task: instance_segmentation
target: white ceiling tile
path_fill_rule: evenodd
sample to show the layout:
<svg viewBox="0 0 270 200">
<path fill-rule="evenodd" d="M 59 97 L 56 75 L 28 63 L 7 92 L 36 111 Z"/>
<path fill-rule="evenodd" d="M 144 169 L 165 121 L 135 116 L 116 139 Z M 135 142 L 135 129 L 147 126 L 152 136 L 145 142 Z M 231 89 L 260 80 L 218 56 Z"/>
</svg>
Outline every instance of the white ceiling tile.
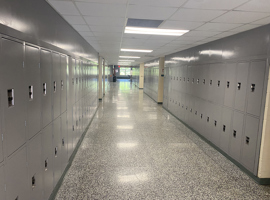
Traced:
<svg viewBox="0 0 270 200">
<path fill-rule="evenodd" d="M 49 2 L 60 14 L 67 15 L 80 15 L 80 14 L 77 9 L 75 5 L 74 6 L 73 2 L 61 1 L 49 1 Z"/>
<path fill-rule="evenodd" d="M 175 7 L 180 7 L 184 2 L 185 4 L 186 0 L 130 0 L 129 3 L 130 4 L 139 5 L 156 6 Z"/>
<path fill-rule="evenodd" d="M 104 26 L 125 26 L 125 22 L 126 22 L 125 18 L 115 17 L 96 17 L 88 16 L 84 16 L 85 21 L 91 26 L 91 25 Z"/>
<path fill-rule="evenodd" d="M 81 35 L 84 37 L 93 36 L 93 33 L 88 31 L 78 31 L 80 34 Z"/>
<path fill-rule="evenodd" d="M 128 7 L 127 18 L 146 19 L 167 20 L 165 19 L 168 19 L 177 9 L 178 8 L 160 7 L 143 6 L 139 5 L 131 5 L 129 6 Z"/>
<path fill-rule="evenodd" d="M 127 2 L 127 0 L 79 0 L 80 2 L 84 2 L 99 3 L 114 4 L 126 4 Z M 74 0 L 76 1 L 78 0 Z"/>
<path fill-rule="evenodd" d="M 65 15 L 63 16 L 64 18 L 68 23 L 73 25 L 78 24 L 85 24 L 85 23 L 84 19 L 80 16 L 71 16 Z"/>
<path fill-rule="evenodd" d="M 169 42 L 178 38 L 180 37 L 178 36 L 169 36 L 157 35 L 153 35 L 148 39 L 155 40 L 163 40 L 163 41 L 167 40 Z"/>
<path fill-rule="evenodd" d="M 270 4 L 269 0 L 252 0 L 248 2 L 241 6 L 237 8 L 236 9 L 236 10 L 249 11 L 262 12 L 266 12 L 270 13 Z"/>
<path fill-rule="evenodd" d="M 170 43 L 176 44 L 180 45 L 179 44 L 185 45 L 194 43 L 192 42 L 194 41 L 189 41 L 185 39 L 181 40 L 175 40 Z"/>
<path fill-rule="evenodd" d="M 190 0 L 182 7 L 188 8 L 205 9 L 226 10 L 230 10 L 234 8 L 243 4 L 244 3 L 250 1 L 248 0 Z"/>
<path fill-rule="evenodd" d="M 92 33 L 96 36 L 106 36 L 104 37 L 110 36 L 114 36 L 121 37 L 122 33 L 112 32 L 111 33 L 107 32 L 94 32 Z"/>
<path fill-rule="evenodd" d="M 203 22 L 193 22 L 177 21 L 168 20 L 166 21 L 165 22 L 161 24 L 159 28 L 177 29 L 187 30 L 191 30 L 196 28 L 204 24 Z"/>
<path fill-rule="evenodd" d="M 207 22 L 214 19 L 215 18 L 225 13 L 225 11 L 211 10 L 206 10 L 188 9 L 182 9 L 184 8 L 180 9 L 169 19 L 172 20 L 186 21 L 201 22 Z"/>
<path fill-rule="evenodd" d="M 246 24 L 248 25 L 244 25 L 234 29 L 230 30 L 232 32 L 239 32 L 237 33 L 242 32 L 243 32 L 248 30 L 256 28 L 262 25 Z"/>
<path fill-rule="evenodd" d="M 134 34 L 124 33 L 123 38 L 134 39 L 148 39 L 152 36 L 145 34 L 147 35 L 141 34 Z"/>
<path fill-rule="evenodd" d="M 90 26 L 91 31 L 96 32 L 115 32 L 122 33 L 123 31 L 123 27 L 121 26 Z"/>
<path fill-rule="evenodd" d="M 88 41 L 97 41 L 97 38 L 93 36 L 84 36 L 84 38 Z"/>
<path fill-rule="evenodd" d="M 250 23 L 252 22 L 266 17 L 270 15 L 266 13 L 259 13 L 249 12 L 235 11 L 231 11 L 219 17 L 212 21 L 214 22 L 231 23 Z"/>
<path fill-rule="evenodd" d="M 126 6 L 121 4 L 106 4 L 90 3 L 80 2 L 76 2 L 76 4 L 82 15 L 94 16 L 107 17 L 125 17 L 125 14 Z"/>
<path fill-rule="evenodd" d="M 176 40 L 194 41 L 194 42 L 197 41 L 202 40 L 207 38 L 209 36 L 203 36 L 199 35 L 201 36 L 183 36 L 180 38 Z"/>
<path fill-rule="evenodd" d="M 222 38 L 230 36 L 236 34 L 235 32 L 224 32 L 220 34 L 218 34 L 212 37 L 221 38 Z"/>
<path fill-rule="evenodd" d="M 89 27 L 86 25 L 71 25 L 78 31 L 90 31 Z"/>
<path fill-rule="evenodd" d="M 185 36 L 190 36 L 195 37 L 199 36 L 206 37 L 210 37 L 221 33 L 222 32 L 212 31 L 191 31 L 187 33 L 186 32 Z"/>
<path fill-rule="evenodd" d="M 267 18 L 264 18 L 260 20 L 252 22 L 252 24 L 256 24 L 265 25 L 270 23 L 270 17 L 265 17 Z"/>
<path fill-rule="evenodd" d="M 227 31 L 234 28 L 241 26 L 241 24 L 235 24 L 219 23 L 207 23 L 202 26 L 196 29 L 196 30 L 209 31 L 217 31 L 221 32 L 223 31 Z"/>
</svg>

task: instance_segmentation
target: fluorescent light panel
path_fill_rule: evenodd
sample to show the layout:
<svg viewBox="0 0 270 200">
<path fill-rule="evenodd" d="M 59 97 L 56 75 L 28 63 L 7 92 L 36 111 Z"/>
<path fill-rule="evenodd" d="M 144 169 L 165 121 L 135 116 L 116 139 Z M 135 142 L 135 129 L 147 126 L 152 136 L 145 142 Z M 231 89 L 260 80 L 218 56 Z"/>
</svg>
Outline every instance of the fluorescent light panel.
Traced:
<svg viewBox="0 0 270 200">
<path fill-rule="evenodd" d="M 132 52 L 141 52 L 150 53 L 154 50 L 149 50 L 135 49 L 121 49 L 121 51 Z"/>
<path fill-rule="evenodd" d="M 134 62 L 136 60 L 117 60 L 120 62 Z"/>
<path fill-rule="evenodd" d="M 167 29 L 150 28 L 142 28 L 130 27 L 126 27 L 125 29 L 125 33 L 142 34 L 159 35 L 177 36 L 180 36 L 190 31 L 188 30 L 183 30 Z"/>
<path fill-rule="evenodd" d="M 134 58 L 139 58 L 141 57 L 133 56 L 118 56 L 121 58 L 131 58 L 136 59 Z"/>
</svg>

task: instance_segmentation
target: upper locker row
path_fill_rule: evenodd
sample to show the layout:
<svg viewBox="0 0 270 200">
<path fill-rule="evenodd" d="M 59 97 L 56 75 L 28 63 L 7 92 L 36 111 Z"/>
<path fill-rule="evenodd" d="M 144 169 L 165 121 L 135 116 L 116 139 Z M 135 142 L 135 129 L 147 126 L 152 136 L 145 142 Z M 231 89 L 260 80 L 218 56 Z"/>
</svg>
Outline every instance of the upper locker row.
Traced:
<svg viewBox="0 0 270 200">
<path fill-rule="evenodd" d="M 171 92 L 176 93 L 185 93 L 211 102 L 215 104 L 222 105 L 260 117 L 261 112 L 263 88 L 265 77 L 265 69 L 266 65 L 265 61 L 255 61 L 253 62 L 228 63 L 226 64 L 223 63 L 217 64 L 190 66 L 181 66 L 179 70 L 176 68 L 172 68 L 170 74 L 171 88 Z M 169 81 L 165 81 L 165 83 Z"/>
<path fill-rule="evenodd" d="M 67 110 L 67 103 L 71 106 L 84 96 L 85 87 L 91 89 L 93 83 L 90 81 L 91 71 L 91 67 L 86 63 L 72 59 L 65 55 L 31 46 L 7 39 L 1 38 L 1 53 L 0 78 L 1 82 L 0 86 L 1 108 L 2 125 L 0 128 L 4 143 L 5 156 L 9 156 L 36 134 Z M 0 141 L 0 164 L 4 158 L 2 143 Z M 67 75 L 71 76 L 72 84 L 74 87 L 67 87 Z M 71 94 L 67 102 L 67 90 Z M 73 68 L 68 71 L 68 62 Z"/>
</svg>

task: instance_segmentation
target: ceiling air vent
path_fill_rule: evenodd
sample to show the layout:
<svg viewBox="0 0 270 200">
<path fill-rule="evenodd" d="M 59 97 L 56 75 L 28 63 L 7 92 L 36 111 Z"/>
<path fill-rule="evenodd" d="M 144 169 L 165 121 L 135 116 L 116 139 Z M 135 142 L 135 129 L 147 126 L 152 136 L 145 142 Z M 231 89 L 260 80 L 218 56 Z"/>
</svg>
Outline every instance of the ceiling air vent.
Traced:
<svg viewBox="0 0 270 200">
<path fill-rule="evenodd" d="M 163 21 L 164 20 L 156 20 L 140 19 L 135 19 L 129 18 L 127 22 L 127 27 L 141 27 L 154 28 L 158 28 L 159 26 Z"/>
</svg>

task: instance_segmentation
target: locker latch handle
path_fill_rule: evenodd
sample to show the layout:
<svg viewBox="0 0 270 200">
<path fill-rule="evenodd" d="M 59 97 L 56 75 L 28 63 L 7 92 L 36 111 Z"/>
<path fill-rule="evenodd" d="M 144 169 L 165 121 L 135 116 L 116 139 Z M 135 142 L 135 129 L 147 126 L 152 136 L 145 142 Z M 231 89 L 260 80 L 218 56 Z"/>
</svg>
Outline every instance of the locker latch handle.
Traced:
<svg viewBox="0 0 270 200">
<path fill-rule="evenodd" d="M 189 82 L 189 78 L 187 78 L 187 82 Z"/>
<path fill-rule="evenodd" d="M 250 144 L 249 143 L 250 138 L 246 136 L 246 144 Z"/>
<path fill-rule="evenodd" d="M 191 114 L 192 112 L 192 107 L 190 110 Z"/>
<path fill-rule="evenodd" d="M 192 85 L 194 82 L 194 78 L 192 78 Z"/>
<path fill-rule="evenodd" d="M 33 100 L 33 86 L 29 86 L 29 100 Z"/>
<path fill-rule="evenodd" d="M 46 83 L 43 83 L 43 95 L 46 96 Z"/>
<path fill-rule="evenodd" d="M 201 119 L 203 118 L 203 114 L 200 115 Z"/>
<path fill-rule="evenodd" d="M 255 90 L 255 84 L 251 84 L 251 92 L 254 92 Z"/>
<path fill-rule="evenodd" d="M 32 178 L 32 190 L 35 186 L 36 184 L 36 180 L 34 175 Z"/>
<path fill-rule="evenodd" d="M 229 88 L 230 84 L 229 80 L 228 82 L 227 80 L 227 88 Z"/>
<path fill-rule="evenodd" d="M 233 136 L 236 137 L 236 130 L 233 130 Z"/>
<path fill-rule="evenodd" d="M 53 85 L 54 83 L 53 89 L 54 87 L 54 94 L 56 91 L 56 81 L 54 81 L 54 82 Z"/>
<path fill-rule="evenodd" d="M 207 122 L 209 122 L 209 117 L 207 117 Z"/>
<path fill-rule="evenodd" d="M 212 85 L 212 80 L 210 80 L 210 85 Z"/>
<path fill-rule="evenodd" d="M 46 159 L 45 162 L 45 171 L 47 171 L 48 167 L 48 159 Z"/>
<path fill-rule="evenodd" d="M 220 80 L 218 80 L 218 87 L 220 87 Z"/>
<path fill-rule="evenodd" d="M 185 76 L 184 79 L 183 81 L 185 81 Z"/>
<path fill-rule="evenodd" d="M 7 89 L 8 103 L 8 107 L 10 107 L 14 106 L 14 89 L 9 89 L 8 91 Z"/>
<path fill-rule="evenodd" d="M 179 77 L 179 81 L 181 81 L 181 77 Z"/>
<path fill-rule="evenodd" d="M 57 157 L 58 150 L 56 146 L 55 149 L 55 157 Z"/>
<path fill-rule="evenodd" d="M 195 115 L 197 115 L 197 111 L 195 111 Z"/>
<path fill-rule="evenodd" d="M 74 130 L 74 124 L 72 128 L 74 132 L 75 128 Z"/>
<path fill-rule="evenodd" d="M 206 81 L 204 80 L 206 79 L 203 79 L 203 83 L 204 85 Z"/>
<path fill-rule="evenodd" d="M 239 91 L 241 88 L 241 83 L 239 81 L 237 86 L 238 88 Z"/>
<path fill-rule="evenodd" d="M 199 79 L 197 79 L 197 84 L 199 84 Z"/>
<path fill-rule="evenodd" d="M 217 121 L 215 119 L 214 124 L 216 128 L 217 125 Z"/>
<path fill-rule="evenodd" d="M 62 79 L 61 81 L 61 90 L 65 89 L 64 88 L 64 83 Z"/>
<path fill-rule="evenodd" d="M 63 137 L 62 142 L 62 146 L 65 146 L 65 142 Z"/>
<path fill-rule="evenodd" d="M 186 105 L 186 110 L 188 110 L 188 107 Z"/>
<path fill-rule="evenodd" d="M 226 126 L 224 124 L 223 126 L 223 132 L 227 131 L 226 130 Z"/>
<path fill-rule="evenodd" d="M 15 199 L 15 200 L 19 200 L 19 199 L 18 195 Z"/>
</svg>

